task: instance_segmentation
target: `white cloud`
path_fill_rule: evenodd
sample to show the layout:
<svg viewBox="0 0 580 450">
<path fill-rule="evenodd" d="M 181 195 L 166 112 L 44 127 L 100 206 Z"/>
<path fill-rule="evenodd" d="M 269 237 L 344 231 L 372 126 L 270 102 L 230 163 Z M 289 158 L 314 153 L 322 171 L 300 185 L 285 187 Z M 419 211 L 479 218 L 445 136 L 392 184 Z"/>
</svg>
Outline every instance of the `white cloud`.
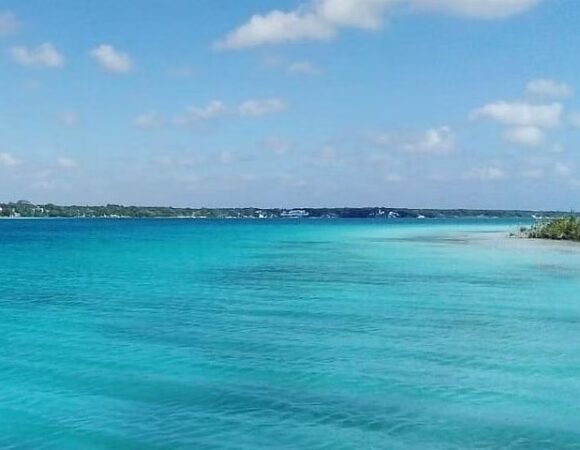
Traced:
<svg viewBox="0 0 580 450">
<path fill-rule="evenodd" d="M 237 108 L 227 106 L 224 102 L 217 100 L 212 101 L 203 107 L 189 106 L 184 113 L 176 117 L 173 122 L 179 126 L 194 126 L 202 124 L 209 121 L 219 119 L 228 115 L 236 113 L 242 117 L 257 117 L 276 113 L 286 109 L 287 105 L 283 100 L 276 98 L 268 99 L 251 99 L 243 102 L 237 106 Z M 150 117 L 141 116 L 141 125 L 149 124 Z"/>
<path fill-rule="evenodd" d="M 0 12 L 0 36 L 4 36 L 13 33 L 18 29 L 19 23 L 16 17 L 12 12 L 8 11 Z"/>
<path fill-rule="evenodd" d="M 455 148 L 455 136 L 453 130 L 447 126 L 440 126 L 442 127 L 428 129 L 424 132 L 406 136 L 393 133 L 375 133 L 368 136 L 369 141 L 378 146 L 396 150 L 411 154 L 424 154 L 443 155 L 452 152 Z"/>
<path fill-rule="evenodd" d="M 63 66 L 65 62 L 63 55 L 50 43 L 44 43 L 35 48 L 29 48 L 22 46 L 14 47 L 11 49 L 11 53 L 15 61 L 20 64 L 26 66 L 36 66 L 50 68 L 58 68 Z"/>
<path fill-rule="evenodd" d="M 152 163 L 157 166 L 174 169 L 183 168 L 189 169 L 193 167 L 199 166 L 205 163 L 205 159 L 198 155 L 191 154 L 186 157 L 177 157 L 170 155 L 161 155 L 153 159 Z"/>
<path fill-rule="evenodd" d="M 248 22 L 230 32 L 226 37 L 215 44 L 216 49 L 236 49 L 260 46 L 262 45 L 303 40 L 328 40 L 334 37 L 336 32 L 333 26 L 327 23 L 313 12 L 305 13 L 301 11 L 286 12 L 275 10 L 263 15 L 253 15 Z"/>
<path fill-rule="evenodd" d="M 57 159 L 57 166 L 64 169 L 73 169 L 78 167 L 78 163 L 73 159 L 68 157 L 61 157 Z"/>
<path fill-rule="evenodd" d="M 403 150 L 412 153 L 437 154 L 446 154 L 453 150 L 455 146 L 455 139 L 454 134 L 450 128 L 446 126 L 428 129 L 425 133 L 418 137 L 403 145 Z"/>
<path fill-rule="evenodd" d="M 504 132 L 504 139 L 509 142 L 516 144 L 533 147 L 542 145 L 545 140 L 545 135 L 544 131 L 537 127 L 533 126 L 524 126 L 520 127 L 516 127 L 508 129 Z"/>
<path fill-rule="evenodd" d="M 526 86 L 526 93 L 542 97 L 563 98 L 569 97 L 574 94 L 572 88 L 567 84 L 546 79 L 537 79 L 529 82 Z"/>
<path fill-rule="evenodd" d="M 464 17 L 486 19 L 500 19 L 524 12 L 540 3 L 540 0 L 412 0 L 410 3 L 416 8 L 421 9 L 425 9 Z"/>
<path fill-rule="evenodd" d="M 465 173 L 464 178 L 469 179 L 484 181 L 489 181 L 502 180 L 507 178 L 507 176 L 503 169 L 497 166 L 484 166 L 472 168 L 472 169 Z"/>
<path fill-rule="evenodd" d="M 294 75 L 319 75 L 323 73 L 320 67 L 308 60 L 287 61 L 279 56 L 274 56 L 270 55 L 262 61 L 266 67 L 274 69 L 283 69 L 287 74 Z"/>
<path fill-rule="evenodd" d="M 3 152 L 4 153 L 0 153 L 0 166 L 9 167 L 19 166 L 22 162 L 9 153 Z"/>
<path fill-rule="evenodd" d="M 68 111 L 61 114 L 59 119 L 61 124 L 66 127 L 75 127 L 80 123 L 80 119 L 77 113 L 76 113 L 72 111 Z"/>
<path fill-rule="evenodd" d="M 312 63 L 308 61 L 299 61 L 289 64 L 286 70 L 288 74 L 309 75 L 317 75 L 322 72 L 317 66 Z"/>
<path fill-rule="evenodd" d="M 163 125 L 163 121 L 159 115 L 153 112 L 148 112 L 139 115 L 134 119 L 133 123 L 135 127 L 142 129 L 152 129 L 161 127 Z"/>
<path fill-rule="evenodd" d="M 197 118 L 206 120 L 216 118 L 221 116 L 227 112 L 227 108 L 223 102 L 219 101 L 212 101 L 205 108 L 188 107 L 188 114 L 196 117 Z"/>
<path fill-rule="evenodd" d="M 568 164 L 567 164 L 560 162 L 556 162 L 553 170 L 554 174 L 559 177 L 567 177 L 571 175 L 573 171 L 573 168 Z"/>
<path fill-rule="evenodd" d="M 575 166 L 570 162 L 557 161 L 550 157 L 541 156 L 541 157 L 536 156 L 536 157 L 527 158 L 526 162 L 527 168 L 521 172 L 523 177 L 530 178 L 541 178 L 550 175 L 553 177 L 560 179 L 565 178 L 567 179 L 573 175 Z"/>
<path fill-rule="evenodd" d="M 533 127 L 552 128 L 560 125 L 563 108 L 560 103 L 544 104 L 533 104 L 521 102 L 515 102 L 497 101 L 499 102 L 490 103 L 471 112 L 471 119 L 487 118 L 505 125 L 524 127 Z"/>
<path fill-rule="evenodd" d="M 377 29 L 382 25 L 384 12 L 387 8 L 402 2 L 399 0 L 319 0 L 314 3 L 314 9 L 317 15 L 323 20 L 335 26 L 355 27 L 365 29 Z"/>
<path fill-rule="evenodd" d="M 278 98 L 269 98 L 271 99 L 257 100 L 254 99 L 245 101 L 238 106 L 238 111 L 240 115 L 245 117 L 252 116 L 261 116 L 275 113 L 283 111 L 287 108 L 287 104 L 282 100 Z"/>
<path fill-rule="evenodd" d="M 350 27 L 374 31 L 382 26 L 387 12 L 397 7 L 406 7 L 417 12 L 430 11 L 466 17 L 488 19 L 498 19 L 520 13 L 538 4 L 540 0 L 313 0 L 291 11 L 274 10 L 263 14 L 255 14 L 244 24 L 235 29 L 214 45 L 219 49 L 237 49 L 305 40 L 329 40 L 335 37 L 341 28 Z"/>
<path fill-rule="evenodd" d="M 97 62 L 101 67 L 108 71 L 113 73 L 122 74 L 130 72 L 133 67 L 133 63 L 129 55 L 126 53 L 121 52 L 117 50 L 112 46 L 107 44 L 103 44 L 93 50 L 89 53 Z"/>
<path fill-rule="evenodd" d="M 223 102 L 217 101 L 212 101 L 204 108 L 200 109 L 193 107 L 189 108 L 189 113 L 194 115 L 202 119 L 212 119 L 221 116 L 227 112 L 227 108 Z"/>
<path fill-rule="evenodd" d="M 489 103 L 471 112 L 471 119 L 489 119 L 507 127 L 503 133 L 503 139 L 511 143 L 531 147 L 542 146 L 546 141 L 546 130 L 561 126 L 564 109 L 562 104 L 557 102 L 546 104 L 539 104 L 523 102 L 516 102 L 499 101 Z M 539 84 L 534 87 L 538 93 L 543 89 Z"/>
<path fill-rule="evenodd" d="M 187 108 L 185 113 L 175 119 L 175 123 L 178 125 L 185 126 L 198 124 L 201 122 L 219 118 L 228 113 L 228 108 L 222 101 L 214 100 L 204 107 L 199 107 L 191 106 Z"/>
</svg>

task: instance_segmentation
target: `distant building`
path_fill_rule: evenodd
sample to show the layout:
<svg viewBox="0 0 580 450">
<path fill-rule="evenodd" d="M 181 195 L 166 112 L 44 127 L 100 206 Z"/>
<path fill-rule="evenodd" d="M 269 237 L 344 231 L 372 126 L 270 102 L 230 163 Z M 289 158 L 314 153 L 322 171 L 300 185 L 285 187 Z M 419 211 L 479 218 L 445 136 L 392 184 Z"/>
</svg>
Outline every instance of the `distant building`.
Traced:
<svg viewBox="0 0 580 450">
<path fill-rule="evenodd" d="M 306 211 L 301 209 L 295 209 L 291 210 L 283 210 L 280 215 L 281 217 L 292 218 L 302 218 L 310 216 L 308 215 L 310 214 Z"/>
</svg>

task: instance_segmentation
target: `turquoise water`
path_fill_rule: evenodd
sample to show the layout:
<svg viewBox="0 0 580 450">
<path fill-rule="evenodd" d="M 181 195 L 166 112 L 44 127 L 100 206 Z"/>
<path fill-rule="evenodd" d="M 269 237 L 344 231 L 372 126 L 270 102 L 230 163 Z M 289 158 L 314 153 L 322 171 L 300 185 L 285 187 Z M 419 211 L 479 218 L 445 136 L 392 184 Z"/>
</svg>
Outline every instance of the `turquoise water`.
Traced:
<svg viewBox="0 0 580 450">
<path fill-rule="evenodd" d="M 505 231 L 516 228 L 516 223 L 493 221 L 333 221 L 25 220 L 0 222 L 0 448 L 97 449 L 101 448 L 172 449 L 580 449 L 580 247 L 505 239 Z"/>
</svg>

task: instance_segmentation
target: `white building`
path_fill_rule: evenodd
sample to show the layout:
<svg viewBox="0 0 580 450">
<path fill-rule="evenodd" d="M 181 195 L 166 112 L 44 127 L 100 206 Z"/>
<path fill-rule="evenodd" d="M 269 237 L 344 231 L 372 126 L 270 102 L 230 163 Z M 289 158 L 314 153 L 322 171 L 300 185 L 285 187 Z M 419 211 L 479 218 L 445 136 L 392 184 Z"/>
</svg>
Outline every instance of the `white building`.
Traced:
<svg viewBox="0 0 580 450">
<path fill-rule="evenodd" d="M 294 218 L 300 218 L 307 217 L 310 215 L 307 211 L 299 209 L 298 210 L 294 209 L 292 210 L 283 210 L 281 213 L 281 217 Z"/>
</svg>

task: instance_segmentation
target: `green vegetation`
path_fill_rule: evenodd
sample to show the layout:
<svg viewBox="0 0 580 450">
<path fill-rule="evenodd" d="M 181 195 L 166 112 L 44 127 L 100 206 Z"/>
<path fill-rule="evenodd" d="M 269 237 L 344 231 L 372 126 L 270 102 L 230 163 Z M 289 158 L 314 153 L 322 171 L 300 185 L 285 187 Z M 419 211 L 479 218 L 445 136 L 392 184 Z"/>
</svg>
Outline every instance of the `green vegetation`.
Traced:
<svg viewBox="0 0 580 450">
<path fill-rule="evenodd" d="M 540 221 L 534 224 L 530 229 L 525 231 L 525 235 L 530 238 L 541 239 L 563 240 L 580 241 L 580 218 L 572 215 L 567 217 L 560 217 L 549 220 Z"/>
<path fill-rule="evenodd" d="M 179 218 L 202 219 L 243 219 L 330 218 L 367 219 L 368 218 L 401 219 L 424 218 L 428 219 L 461 218 L 514 218 L 529 219 L 538 215 L 544 218 L 551 218 L 561 216 L 561 212 L 546 212 L 503 210 L 479 210 L 457 209 L 450 210 L 428 209 L 416 209 L 381 207 L 353 208 L 295 208 L 291 209 L 269 208 L 187 208 L 109 205 L 99 206 L 62 206 L 51 204 L 36 205 L 28 201 L 21 200 L 17 202 L 0 203 L 0 217 L 25 218 Z"/>
</svg>

